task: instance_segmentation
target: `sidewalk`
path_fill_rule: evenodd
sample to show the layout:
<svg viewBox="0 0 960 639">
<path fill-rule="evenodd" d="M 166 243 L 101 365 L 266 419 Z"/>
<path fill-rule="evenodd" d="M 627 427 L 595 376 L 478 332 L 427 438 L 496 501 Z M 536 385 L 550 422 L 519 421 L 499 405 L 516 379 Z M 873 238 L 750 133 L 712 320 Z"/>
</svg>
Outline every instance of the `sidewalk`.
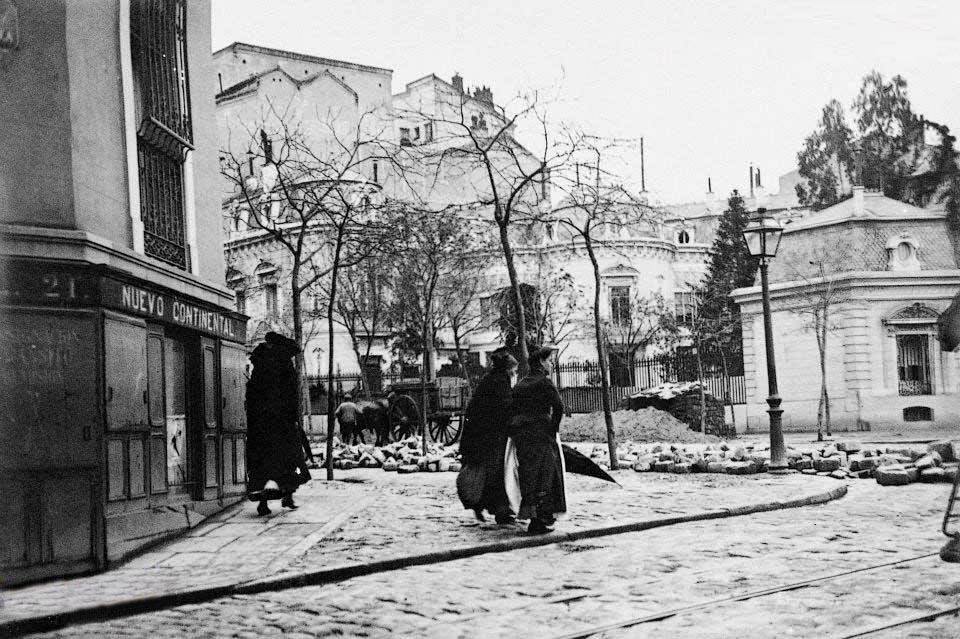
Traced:
<svg viewBox="0 0 960 639">
<path fill-rule="evenodd" d="M 148 552 L 108 572 L 95 575 L 34 585 L 1 592 L 0 623 L 61 613 L 140 598 L 164 597 L 174 601 L 190 590 L 231 586 L 333 567 L 352 566 L 401 557 L 523 537 L 520 527 L 503 528 L 475 522 L 456 500 L 455 473 L 422 473 L 400 475 L 376 469 L 337 471 L 338 482 L 315 480 L 296 493 L 300 509 L 291 512 L 277 507 L 270 517 L 256 517 L 253 504 L 245 503 L 205 523 L 180 538 Z M 795 475 L 782 476 L 666 475 L 628 471 L 615 473 L 622 486 L 568 474 L 569 516 L 559 522 L 558 531 L 575 532 L 634 522 L 790 500 L 825 493 L 842 485 L 836 480 Z M 213 591 L 200 598 L 205 601 L 220 595 Z"/>
</svg>

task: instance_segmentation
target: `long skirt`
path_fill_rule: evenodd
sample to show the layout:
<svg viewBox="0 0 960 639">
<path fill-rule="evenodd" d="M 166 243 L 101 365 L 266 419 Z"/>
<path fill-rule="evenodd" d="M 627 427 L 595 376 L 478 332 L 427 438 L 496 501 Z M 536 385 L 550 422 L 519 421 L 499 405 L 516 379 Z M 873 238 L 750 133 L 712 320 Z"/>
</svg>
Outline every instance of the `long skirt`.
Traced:
<svg viewBox="0 0 960 639">
<path fill-rule="evenodd" d="M 564 478 L 564 464 L 558 437 L 548 435 L 540 429 L 526 429 L 513 435 L 508 443 L 506 457 L 505 472 L 507 493 L 512 502 L 516 502 L 516 493 L 519 492 L 519 504 L 517 508 L 518 519 L 539 519 L 550 522 L 558 514 L 566 512 L 566 502 Z M 515 467 L 511 458 L 515 455 Z"/>
<path fill-rule="evenodd" d="M 248 493 L 258 493 L 262 491 L 267 481 L 272 480 L 278 484 L 280 492 L 284 494 L 292 493 L 301 485 L 309 481 L 311 477 L 305 463 L 303 450 L 296 425 L 281 425 L 277 424 L 274 431 L 263 432 L 264 429 L 258 429 L 248 434 L 246 450 L 247 456 L 248 481 L 247 486 Z"/>
<path fill-rule="evenodd" d="M 504 454 L 506 443 L 505 439 L 497 445 L 484 450 L 481 455 L 481 463 L 485 472 L 484 484 L 480 507 L 495 515 L 504 515 L 512 513 L 504 484 Z"/>
</svg>

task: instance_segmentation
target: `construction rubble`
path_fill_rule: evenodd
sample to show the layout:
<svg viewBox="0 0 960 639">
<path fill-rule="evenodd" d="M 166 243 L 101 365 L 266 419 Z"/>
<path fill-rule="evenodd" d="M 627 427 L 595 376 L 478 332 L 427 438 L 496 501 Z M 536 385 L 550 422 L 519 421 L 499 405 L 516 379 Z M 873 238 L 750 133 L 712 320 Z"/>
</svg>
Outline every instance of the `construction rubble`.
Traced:
<svg viewBox="0 0 960 639">
<path fill-rule="evenodd" d="M 346 447 L 336 439 L 334 443 L 333 461 L 335 469 L 349 470 L 355 468 L 381 468 L 385 471 L 395 471 L 399 473 L 428 472 L 459 472 L 461 465 L 458 460 L 458 447 L 432 443 L 428 443 L 427 454 L 423 455 L 422 440 L 417 437 L 411 437 L 379 447 L 371 444 L 360 444 Z"/>
<path fill-rule="evenodd" d="M 929 444 L 925 452 L 906 448 L 868 448 L 858 442 L 841 441 L 824 445 L 811 451 L 799 451 L 788 447 L 786 455 L 790 468 L 803 474 L 833 477 L 837 479 L 874 478 L 882 485 L 905 485 L 916 481 L 929 482 L 953 482 L 957 476 L 960 442 L 942 441 Z M 730 444 L 723 442 L 716 444 L 637 444 L 628 442 L 618 448 L 618 460 L 621 468 L 629 467 L 638 472 L 750 474 L 767 471 L 769 464 L 769 447 L 760 448 L 753 444 Z M 608 467 L 607 446 L 595 445 L 590 452 L 590 457 L 599 465 Z"/>
</svg>

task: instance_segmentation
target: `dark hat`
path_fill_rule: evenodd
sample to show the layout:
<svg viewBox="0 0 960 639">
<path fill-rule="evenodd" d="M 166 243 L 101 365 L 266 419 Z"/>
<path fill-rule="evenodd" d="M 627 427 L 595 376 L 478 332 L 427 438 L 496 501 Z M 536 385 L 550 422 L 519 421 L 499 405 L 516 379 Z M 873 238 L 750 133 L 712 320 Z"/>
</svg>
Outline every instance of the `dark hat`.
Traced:
<svg viewBox="0 0 960 639">
<path fill-rule="evenodd" d="M 528 362 L 530 366 L 534 366 L 544 361 L 552 354 L 560 350 L 554 345 L 548 343 L 532 350 L 528 358 Z"/>
<path fill-rule="evenodd" d="M 491 352 L 490 359 L 493 369 L 498 370 L 508 370 L 517 366 L 518 362 L 506 348 L 499 348 Z"/>
<path fill-rule="evenodd" d="M 272 331 L 265 334 L 265 342 L 271 346 L 277 348 L 284 357 L 292 357 L 300 352 L 300 348 L 295 341 L 287 337 Z"/>
</svg>

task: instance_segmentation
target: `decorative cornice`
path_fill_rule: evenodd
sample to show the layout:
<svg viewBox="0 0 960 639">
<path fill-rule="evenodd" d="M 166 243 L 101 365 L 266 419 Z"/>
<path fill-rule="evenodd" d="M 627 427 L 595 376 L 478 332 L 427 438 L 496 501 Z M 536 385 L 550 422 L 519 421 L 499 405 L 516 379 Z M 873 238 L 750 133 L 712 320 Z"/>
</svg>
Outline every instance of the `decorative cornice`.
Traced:
<svg viewBox="0 0 960 639">
<path fill-rule="evenodd" d="M 847 272 L 820 278 L 813 278 L 806 281 L 800 280 L 770 284 L 770 299 L 779 299 L 793 297 L 805 291 L 814 291 L 828 284 L 837 284 L 847 289 L 865 289 L 881 287 L 894 288 L 913 286 L 937 286 L 956 287 L 960 286 L 960 269 L 949 270 L 894 272 L 860 271 Z M 754 286 L 746 288 L 735 289 L 730 295 L 738 304 L 759 303 L 762 297 L 761 287 Z"/>
<path fill-rule="evenodd" d="M 85 231 L 73 229 L 62 229 L 4 224 L 0 224 L 0 240 L 3 244 L 3 257 L 51 257 L 95 264 L 104 264 L 125 271 L 134 276 L 174 290 L 194 289 L 190 294 L 218 305 L 228 305 L 234 294 L 224 285 L 200 279 L 192 274 L 175 268 L 125 247 L 118 246 L 109 240 Z M 55 256 L 55 246 L 62 246 L 65 252 Z"/>
</svg>

